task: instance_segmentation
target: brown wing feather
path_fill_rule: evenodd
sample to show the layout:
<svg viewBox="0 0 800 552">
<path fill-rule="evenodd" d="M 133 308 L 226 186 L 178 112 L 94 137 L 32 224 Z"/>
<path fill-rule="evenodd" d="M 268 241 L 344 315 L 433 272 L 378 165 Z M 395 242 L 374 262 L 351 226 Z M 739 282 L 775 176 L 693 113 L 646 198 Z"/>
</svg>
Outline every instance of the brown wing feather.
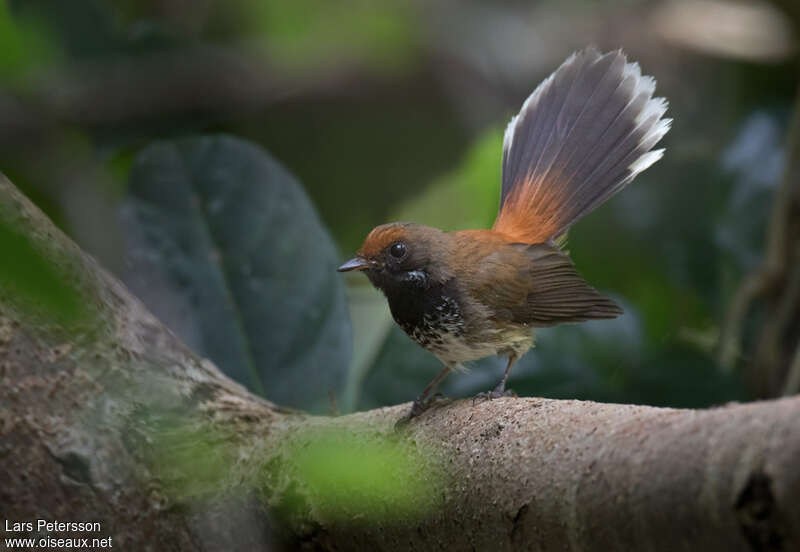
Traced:
<svg viewBox="0 0 800 552">
<path fill-rule="evenodd" d="M 525 304 L 512 310 L 515 321 L 528 323 L 539 326 L 548 326 L 566 322 L 575 322 L 596 319 L 614 318 L 623 313 L 622 309 L 609 298 L 602 295 L 586 283 L 576 270 L 568 255 L 546 244 L 526 246 L 525 253 L 531 259 L 530 270 L 526 273 L 529 290 Z"/>
<path fill-rule="evenodd" d="M 471 295 L 488 307 L 491 315 L 497 320 L 538 327 L 555 325 L 560 323 L 612 318 L 622 315 L 622 310 L 618 305 L 589 286 L 577 272 L 569 256 L 550 244 L 507 244 L 501 247 L 494 244 L 490 252 L 480 259 L 477 270 L 472 271 L 467 286 Z"/>
</svg>

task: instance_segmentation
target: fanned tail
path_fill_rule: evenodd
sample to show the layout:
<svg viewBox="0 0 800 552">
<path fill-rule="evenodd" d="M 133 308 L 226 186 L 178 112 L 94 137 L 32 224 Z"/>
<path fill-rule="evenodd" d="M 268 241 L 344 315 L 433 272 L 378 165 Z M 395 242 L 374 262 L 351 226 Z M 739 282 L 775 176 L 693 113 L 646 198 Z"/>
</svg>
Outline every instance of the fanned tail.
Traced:
<svg viewBox="0 0 800 552">
<path fill-rule="evenodd" d="M 506 130 L 503 149 L 501 207 L 493 229 L 522 243 L 538 243 L 558 239 L 581 217 L 593 210 L 624 187 L 638 174 L 660 159 L 664 149 L 650 151 L 670 129 L 671 119 L 662 119 L 667 107 L 666 99 L 653 97 L 655 80 L 642 74 L 637 63 L 629 63 L 621 50 L 602 55 L 594 49 L 587 49 L 571 56 L 529 96 Z"/>
</svg>

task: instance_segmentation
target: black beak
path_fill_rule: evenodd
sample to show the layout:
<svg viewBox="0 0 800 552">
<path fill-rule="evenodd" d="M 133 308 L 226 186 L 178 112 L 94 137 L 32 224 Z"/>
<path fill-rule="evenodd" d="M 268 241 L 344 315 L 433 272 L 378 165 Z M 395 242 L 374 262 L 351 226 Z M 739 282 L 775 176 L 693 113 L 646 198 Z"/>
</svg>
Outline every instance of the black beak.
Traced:
<svg viewBox="0 0 800 552">
<path fill-rule="evenodd" d="M 371 267 L 371 263 L 365 259 L 357 256 L 349 260 L 339 267 L 338 266 L 337 271 L 342 272 L 357 270 L 365 270 Z"/>
</svg>

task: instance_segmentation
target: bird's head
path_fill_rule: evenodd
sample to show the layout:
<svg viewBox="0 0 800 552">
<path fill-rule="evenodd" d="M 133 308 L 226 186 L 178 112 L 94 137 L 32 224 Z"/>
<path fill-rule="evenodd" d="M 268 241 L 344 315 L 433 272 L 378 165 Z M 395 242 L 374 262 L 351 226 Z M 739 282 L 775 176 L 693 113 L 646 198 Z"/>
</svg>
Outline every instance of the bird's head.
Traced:
<svg viewBox="0 0 800 552">
<path fill-rule="evenodd" d="M 379 226 L 371 231 L 356 256 L 337 268 L 341 272 L 357 270 L 364 271 L 374 285 L 385 291 L 389 288 L 399 286 L 426 287 L 433 281 L 444 281 L 447 276 L 442 260 L 446 258 L 448 251 L 447 235 L 438 229 L 410 223 L 392 223 Z"/>
</svg>

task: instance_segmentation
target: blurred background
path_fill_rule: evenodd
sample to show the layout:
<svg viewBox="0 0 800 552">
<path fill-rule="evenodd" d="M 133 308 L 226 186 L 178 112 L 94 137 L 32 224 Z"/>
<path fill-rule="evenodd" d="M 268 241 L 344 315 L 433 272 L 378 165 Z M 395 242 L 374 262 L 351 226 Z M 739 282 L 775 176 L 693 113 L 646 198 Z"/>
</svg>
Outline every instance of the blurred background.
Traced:
<svg viewBox="0 0 800 552">
<path fill-rule="evenodd" d="M 618 196 L 571 230 L 568 248 L 584 278 L 624 306 L 626 314 L 618 319 L 542 330 L 536 348 L 519 362 L 508 384 L 521 395 L 698 407 L 796 392 L 800 381 L 800 277 L 797 259 L 800 198 L 787 167 L 787 143 L 797 88 L 799 3 L 794 2 L 699 0 L 409 0 L 402 2 L 367 0 L 118 0 L 0 1 L 0 169 L 78 243 L 129 284 L 148 306 L 192 347 L 253 390 L 282 403 L 325 411 L 332 397 L 340 412 L 410 401 L 439 370 L 438 361 L 410 341 L 392 322 L 384 300 L 360 274 L 344 278 L 332 269 L 356 249 L 373 226 L 397 219 L 456 229 L 491 226 L 498 205 L 502 130 L 534 87 L 574 51 L 593 44 L 604 51 L 621 47 L 658 81 L 657 94 L 669 98 L 673 128 L 664 141 L 666 156 Z M 214 193 L 198 181 L 229 164 L 241 142 L 211 148 L 182 140 L 220 133 L 249 141 L 282 166 L 260 164 L 261 172 L 228 172 L 213 185 L 266 185 L 263 204 L 244 200 L 217 225 Z M 450 396 L 468 396 L 495 386 L 505 362 L 491 357 L 448 379 L 442 390 Z M 253 236 L 260 236 L 243 254 L 236 251 Z M 154 215 L 154 205 L 175 207 Z M 264 259 L 281 259 L 267 267 L 257 265 Z M 778 260 L 763 273 L 764 259 Z"/>
</svg>

